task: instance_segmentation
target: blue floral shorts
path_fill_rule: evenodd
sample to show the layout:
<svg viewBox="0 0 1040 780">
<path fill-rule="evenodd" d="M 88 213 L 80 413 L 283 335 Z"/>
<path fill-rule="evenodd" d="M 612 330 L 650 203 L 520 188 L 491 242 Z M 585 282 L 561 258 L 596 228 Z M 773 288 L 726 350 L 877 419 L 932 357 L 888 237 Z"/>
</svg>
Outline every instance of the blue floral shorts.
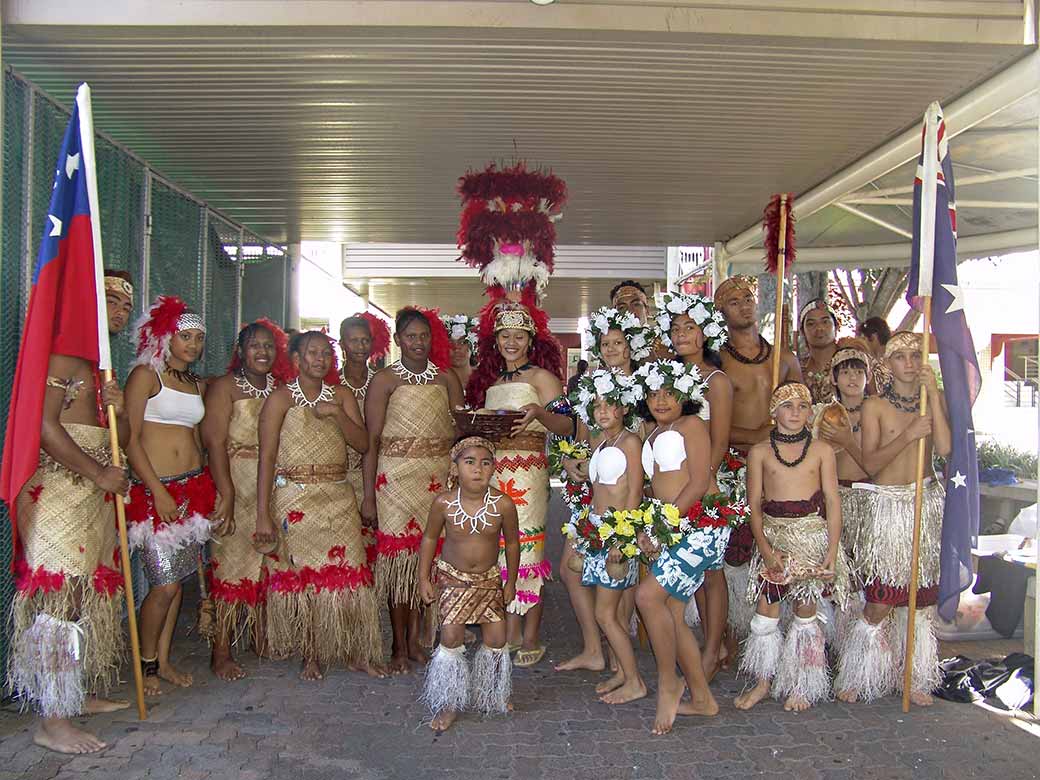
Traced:
<svg viewBox="0 0 1040 780">
<path fill-rule="evenodd" d="M 663 550 L 651 569 L 651 573 L 665 590 L 673 597 L 682 601 L 688 601 L 703 583 L 706 571 L 719 567 L 727 547 L 731 531 L 729 527 L 720 528 L 698 528 L 677 544 Z"/>
<path fill-rule="evenodd" d="M 627 575 L 622 579 L 613 579 L 606 571 L 607 559 L 609 550 L 605 549 L 598 552 L 587 554 L 584 559 L 581 581 L 583 586 L 599 586 L 610 589 L 623 590 L 638 584 L 638 562 L 635 558 L 627 561 Z"/>
</svg>

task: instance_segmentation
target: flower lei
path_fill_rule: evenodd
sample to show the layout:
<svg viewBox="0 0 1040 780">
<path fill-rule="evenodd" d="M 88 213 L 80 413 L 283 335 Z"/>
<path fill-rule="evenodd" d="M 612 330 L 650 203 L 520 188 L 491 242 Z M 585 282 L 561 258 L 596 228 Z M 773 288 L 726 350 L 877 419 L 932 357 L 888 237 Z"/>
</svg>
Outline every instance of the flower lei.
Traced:
<svg viewBox="0 0 1040 780">
<path fill-rule="evenodd" d="M 599 430 L 594 417 L 594 407 L 597 398 L 602 398 L 612 405 L 628 407 L 623 424 L 626 428 L 630 427 L 636 411 L 635 407 L 644 397 L 643 389 L 634 376 L 626 375 L 609 370 L 600 369 L 584 375 L 579 379 L 574 392 L 570 395 L 571 409 L 593 434 Z"/>
<path fill-rule="evenodd" d="M 634 375 L 642 390 L 644 398 L 664 387 L 672 392 L 680 402 L 691 401 L 703 401 L 709 384 L 703 380 L 697 365 L 684 363 L 677 361 L 659 360 L 644 363 L 637 368 Z"/>
<path fill-rule="evenodd" d="M 689 529 L 683 529 L 684 522 L 688 523 L 673 504 L 663 502 L 657 499 L 645 499 L 637 509 L 623 510 L 610 509 L 602 515 L 602 523 L 597 530 L 606 545 L 617 547 L 625 559 L 637 558 L 648 565 L 651 561 L 638 546 L 637 540 L 640 533 L 646 534 L 657 547 L 669 547 L 680 542 Z"/>
<path fill-rule="evenodd" d="M 737 455 L 735 451 L 731 449 L 725 453 L 716 475 L 716 481 L 720 491 L 732 500 L 742 502 L 746 500 L 746 477 L 747 469 L 746 465 Z"/>
<path fill-rule="evenodd" d="M 647 358 L 651 354 L 652 342 L 652 331 L 640 322 L 637 317 L 627 311 L 623 313 L 612 307 L 602 307 L 591 313 L 587 333 L 591 340 L 590 350 L 597 359 L 601 359 L 599 340 L 611 330 L 617 330 L 622 333 L 628 345 L 633 361 L 638 362 Z"/>
<path fill-rule="evenodd" d="M 591 456 L 591 451 L 587 444 L 580 442 L 575 442 L 565 438 L 559 438 L 553 437 L 549 443 L 547 453 L 550 471 L 553 475 L 565 479 L 562 462 L 565 457 L 578 460 L 586 460 Z"/>
<path fill-rule="evenodd" d="M 471 351 L 476 351 L 478 342 L 478 335 L 480 320 L 476 317 L 470 317 L 464 314 L 445 315 L 440 318 L 452 341 L 466 340 L 470 347 Z"/>
<path fill-rule="evenodd" d="M 687 518 L 694 528 L 721 528 L 728 527 L 735 529 L 744 524 L 750 516 L 750 507 L 741 499 L 737 501 L 722 493 L 706 494 L 703 499 L 693 504 L 687 514 Z"/>
<path fill-rule="evenodd" d="M 717 353 L 728 340 L 728 331 L 722 312 L 716 309 L 712 300 L 700 295 L 666 292 L 655 295 L 655 302 L 658 312 L 656 319 L 661 342 L 670 349 L 674 348 L 670 338 L 670 330 L 673 322 L 679 315 L 686 314 L 701 328 L 705 338 L 705 346 Z"/>
<path fill-rule="evenodd" d="M 604 544 L 599 535 L 597 527 L 591 520 L 588 508 L 563 525 L 562 532 L 569 540 L 578 555 L 583 556 L 603 550 Z"/>
</svg>

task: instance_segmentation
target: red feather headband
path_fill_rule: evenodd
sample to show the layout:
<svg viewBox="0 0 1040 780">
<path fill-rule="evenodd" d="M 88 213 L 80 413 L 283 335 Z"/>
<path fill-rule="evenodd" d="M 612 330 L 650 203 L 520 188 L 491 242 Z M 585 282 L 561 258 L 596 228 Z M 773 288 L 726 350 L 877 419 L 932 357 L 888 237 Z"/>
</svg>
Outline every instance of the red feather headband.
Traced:
<svg viewBox="0 0 1040 780">
<path fill-rule="evenodd" d="M 376 361 L 385 356 L 389 353 L 391 337 L 390 330 L 386 322 L 381 318 L 368 312 L 362 312 L 357 315 L 364 319 L 368 322 L 371 339 L 371 344 L 370 361 Z"/>
<path fill-rule="evenodd" d="M 288 357 L 288 336 L 280 327 L 268 318 L 260 318 L 251 323 L 243 324 L 240 331 L 252 324 L 259 325 L 268 330 L 272 335 L 274 341 L 276 352 L 271 371 L 272 378 L 280 382 L 287 382 L 295 375 Z M 227 369 L 228 373 L 233 373 L 239 371 L 243 364 L 237 345 Z"/>
<path fill-rule="evenodd" d="M 414 306 L 406 306 L 401 310 L 415 310 L 422 314 L 429 325 L 431 333 L 430 349 L 428 359 L 441 371 L 447 371 L 451 364 L 451 343 L 449 335 L 440 318 L 440 312 L 439 308 L 428 309 Z"/>
<path fill-rule="evenodd" d="M 793 206 L 794 198 L 793 193 L 788 193 L 783 197 L 779 194 L 773 195 L 764 211 L 763 228 L 765 233 L 766 265 L 766 271 L 770 273 L 776 273 L 779 261 L 779 250 L 781 215 L 783 210 L 784 216 L 784 237 L 785 241 L 784 252 L 784 273 L 794 264 L 796 249 Z"/>
<path fill-rule="evenodd" d="M 183 300 L 176 296 L 160 295 L 135 324 L 137 335 L 137 349 L 135 365 L 148 365 L 158 372 L 165 370 L 165 364 L 170 354 L 169 347 L 171 338 L 180 328 L 180 320 L 186 318 L 185 326 L 205 328 L 200 318 L 194 314 Z"/>
</svg>

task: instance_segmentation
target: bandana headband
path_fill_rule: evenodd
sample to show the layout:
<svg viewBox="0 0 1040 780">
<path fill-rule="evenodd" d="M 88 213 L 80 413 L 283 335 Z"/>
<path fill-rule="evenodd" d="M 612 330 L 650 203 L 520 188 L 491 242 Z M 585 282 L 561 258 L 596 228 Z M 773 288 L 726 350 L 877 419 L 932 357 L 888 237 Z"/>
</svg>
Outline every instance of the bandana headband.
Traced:
<svg viewBox="0 0 1040 780">
<path fill-rule="evenodd" d="M 744 291 L 750 291 L 753 295 L 757 297 L 757 281 L 752 277 L 740 275 L 729 277 L 721 282 L 715 292 L 713 299 L 715 305 L 720 306 L 731 292 Z"/>
<path fill-rule="evenodd" d="M 176 329 L 177 332 L 192 329 L 196 329 L 206 333 L 206 328 L 203 318 L 196 313 L 189 310 L 184 312 L 177 320 Z"/>
<path fill-rule="evenodd" d="M 894 352 L 902 350 L 910 350 L 919 352 L 921 349 L 921 339 L 919 334 L 909 331 L 900 331 L 892 335 L 885 348 L 884 357 L 889 358 Z"/>
<path fill-rule="evenodd" d="M 774 415 L 779 407 L 786 403 L 797 400 L 802 400 L 811 407 L 812 403 L 810 392 L 804 384 L 798 383 L 793 383 L 779 387 L 773 392 L 770 402 L 770 415 Z"/>
<path fill-rule="evenodd" d="M 448 483 L 449 487 L 454 486 L 458 481 L 459 474 L 457 462 L 457 459 L 466 448 L 473 447 L 481 447 L 487 449 L 494 460 L 496 451 L 493 443 L 489 440 L 480 436 L 470 436 L 462 439 L 455 444 L 451 449 L 449 454 L 450 460 L 450 464 L 448 476 Z"/>
<path fill-rule="evenodd" d="M 837 351 L 833 357 L 831 363 L 831 370 L 835 369 L 838 365 L 846 361 L 853 360 L 858 360 L 862 362 L 868 371 L 870 370 L 871 362 L 868 356 L 860 350 L 851 348 L 842 348 Z"/>
<path fill-rule="evenodd" d="M 131 283 L 120 277 L 112 276 L 104 276 L 104 290 L 113 292 L 127 296 L 128 298 L 133 299 L 133 287 Z"/>
<path fill-rule="evenodd" d="M 808 314 L 814 310 L 822 310 L 827 312 L 837 327 L 837 316 L 833 308 L 822 298 L 816 298 L 806 303 L 802 308 L 799 315 L 799 329 L 804 329 L 804 321 Z"/>
</svg>

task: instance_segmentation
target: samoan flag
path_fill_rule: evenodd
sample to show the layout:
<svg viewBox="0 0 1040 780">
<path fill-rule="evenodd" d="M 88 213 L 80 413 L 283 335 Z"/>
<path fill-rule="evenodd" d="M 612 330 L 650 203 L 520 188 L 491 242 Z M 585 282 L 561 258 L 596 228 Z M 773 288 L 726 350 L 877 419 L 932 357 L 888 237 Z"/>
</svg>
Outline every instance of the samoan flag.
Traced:
<svg viewBox="0 0 1040 780">
<path fill-rule="evenodd" d="M 981 376 L 964 309 L 963 293 L 958 285 L 956 247 L 956 212 L 953 173 L 946 130 L 940 105 L 933 102 L 925 119 L 923 147 L 914 183 L 912 256 L 907 295 L 910 305 L 920 309 L 921 297 L 932 296 L 931 330 L 936 342 L 952 437 L 952 448 L 947 463 L 947 485 L 940 554 L 939 613 L 948 622 L 955 617 L 960 593 L 972 583 L 971 549 L 977 540 L 979 525 L 978 469 L 972 410 L 981 385 Z M 930 179 L 935 182 L 934 194 L 922 185 Z M 927 205 L 934 198 L 934 206 Z"/>
<path fill-rule="evenodd" d="M 17 536 L 16 497 L 38 466 L 42 416 L 49 357 L 52 353 L 77 357 L 96 363 L 101 370 L 111 368 L 104 289 L 92 122 L 89 86 L 82 84 L 58 155 L 50 204 L 34 269 L 28 308 L 12 391 L 0 475 L 0 495 L 10 510 L 12 533 Z"/>
</svg>

